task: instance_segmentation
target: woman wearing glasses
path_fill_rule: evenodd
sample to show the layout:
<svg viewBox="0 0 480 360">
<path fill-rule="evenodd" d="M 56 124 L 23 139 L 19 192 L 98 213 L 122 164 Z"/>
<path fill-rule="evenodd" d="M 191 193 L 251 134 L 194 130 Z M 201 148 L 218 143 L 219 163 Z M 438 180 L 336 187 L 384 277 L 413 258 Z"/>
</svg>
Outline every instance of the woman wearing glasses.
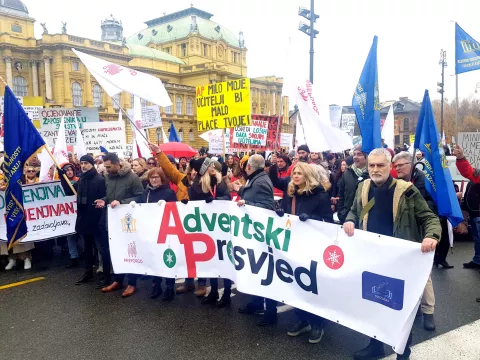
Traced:
<svg viewBox="0 0 480 360">
<path fill-rule="evenodd" d="M 30 166 L 28 166 L 25 171 L 24 177 L 22 179 L 22 184 L 26 185 L 30 184 L 34 184 L 39 182 L 39 178 L 38 178 L 36 169 L 34 167 Z"/>
<path fill-rule="evenodd" d="M 155 158 L 153 157 L 151 157 L 147 159 L 147 166 L 148 170 L 152 169 L 156 167 L 157 167 L 157 162 Z"/>
</svg>

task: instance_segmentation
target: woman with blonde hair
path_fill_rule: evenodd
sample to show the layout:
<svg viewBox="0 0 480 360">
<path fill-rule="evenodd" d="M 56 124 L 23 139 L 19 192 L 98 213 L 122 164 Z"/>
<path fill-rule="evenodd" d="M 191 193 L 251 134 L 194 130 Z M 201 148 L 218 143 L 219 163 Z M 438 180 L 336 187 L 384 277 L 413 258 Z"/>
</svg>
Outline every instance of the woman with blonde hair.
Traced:
<svg viewBox="0 0 480 360">
<path fill-rule="evenodd" d="M 278 171 L 275 165 L 271 167 L 269 174 L 275 187 L 284 190 L 284 196 L 281 203 L 281 207 L 276 211 L 279 216 L 283 216 L 284 213 L 297 215 L 302 222 L 309 220 L 309 219 L 333 223 L 333 214 L 330 207 L 330 198 L 328 192 L 331 186 L 326 170 L 320 165 L 310 165 L 299 161 L 293 168 L 291 178 L 278 179 Z M 296 323 L 292 325 L 287 333 L 290 336 L 298 336 L 303 333 L 310 331 L 309 343 L 319 343 L 323 335 L 323 331 L 325 319 L 299 309 L 295 309 L 297 319 Z"/>
<path fill-rule="evenodd" d="M 145 189 L 149 183 L 148 176 L 148 171 L 149 169 L 146 161 L 142 158 L 137 158 L 132 161 L 132 169 L 133 171 L 140 179 L 144 188 Z"/>
</svg>

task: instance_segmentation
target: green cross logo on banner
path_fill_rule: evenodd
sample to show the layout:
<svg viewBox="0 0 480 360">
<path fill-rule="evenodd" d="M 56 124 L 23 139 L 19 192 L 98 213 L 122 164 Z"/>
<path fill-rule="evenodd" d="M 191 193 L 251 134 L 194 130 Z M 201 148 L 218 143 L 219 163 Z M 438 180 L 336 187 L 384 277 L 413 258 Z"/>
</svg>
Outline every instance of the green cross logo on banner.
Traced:
<svg viewBox="0 0 480 360">
<path fill-rule="evenodd" d="M 234 263 L 233 248 L 232 243 L 230 240 L 227 244 L 227 254 L 229 258 L 232 263 L 233 265 Z"/>
<path fill-rule="evenodd" d="M 169 248 L 170 249 L 166 249 L 163 255 L 163 259 L 165 264 L 168 268 L 172 268 L 175 266 L 176 262 L 176 256 L 173 250 Z"/>
</svg>

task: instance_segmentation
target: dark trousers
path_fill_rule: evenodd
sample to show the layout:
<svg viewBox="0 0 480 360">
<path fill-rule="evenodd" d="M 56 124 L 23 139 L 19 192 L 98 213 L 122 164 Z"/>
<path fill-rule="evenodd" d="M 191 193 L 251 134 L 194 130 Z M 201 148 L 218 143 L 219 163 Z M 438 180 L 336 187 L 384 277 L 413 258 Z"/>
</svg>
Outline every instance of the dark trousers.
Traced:
<svg viewBox="0 0 480 360">
<path fill-rule="evenodd" d="M 207 280 L 206 278 L 198 278 L 198 286 L 206 286 Z M 187 278 L 185 281 L 186 285 L 190 285 L 194 284 L 194 279 L 192 278 Z"/>
<path fill-rule="evenodd" d="M 166 288 L 169 289 L 173 289 L 175 284 L 175 279 L 171 278 L 166 278 L 165 277 Z M 160 277 L 153 277 L 152 280 L 152 284 L 157 285 L 161 285 L 162 281 L 164 278 Z M 129 277 L 130 278 L 131 274 Z"/>
<path fill-rule="evenodd" d="M 85 267 L 86 271 L 92 271 L 94 263 L 94 244 L 95 244 L 102 258 L 103 266 L 103 273 L 106 280 L 110 277 L 111 267 L 111 261 L 109 249 L 108 236 L 106 231 L 102 230 L 98 230 L 98 231 L 95 235 L 89 234 L 82 234 L 84 241 Z"/>
<path fill-rule="evenodd" d="M 435 263 L 439 263 L 445 261 L 447 257 L 450 246 L 448 231 L 448 227 L 447 220 L 444 218 L 440 218 L 440 221 L 442 229 L 441 240 L 436 247 L 434 261 Z"/>
<path fill-rule="evenodd" d="M 223 280 L 224 284 L 224 293 L 231 294 L 231 291 L 232 281 L 228 279 L 225 279 Z M 214 292 L 218 292 L 218 278 L 210 278 L 211 291 Z"/>
<path fill-rule="evenodd" d="M 128 275 L 127 278 L 128 285 L 136 287 L 136 283 L 138 278 L 140 275 L 134 274 L 116 274 L 115 277 L 115 281 L 121 284 L 123 284 L 125 276 Z"/>
<path fill-rule="evenodd" d="M 249 302 L 250 306 L 255 307 L 259 309 L 263 309 L 264 307 L 264 302 L 265 304 L 265 316 L 270 316 L 275 317 L 277 314 L 277 301 L 266 298 L 261 297 L 252 295 L 250 300 Z"/>
<path fill-rule="evenodd" d="M 320 326 L 324 324 L 325 320 L 325 319 L 321 317 L 303 310 L 295 308 L 295 313 L 298 320 L 305 322 L 312 326 Z"/>
<path fill-rule="evenodd" d="M 410 356 L 411 352 L 412 336 L 412 332 L 410 332 L 403 355 L 405 357 L 406 357 Z M 370 338 L 371 343 L 375 348 L 379 348 L 384 346 L 384 344 L 378 340 L 376 339 Z"/>
</svg>

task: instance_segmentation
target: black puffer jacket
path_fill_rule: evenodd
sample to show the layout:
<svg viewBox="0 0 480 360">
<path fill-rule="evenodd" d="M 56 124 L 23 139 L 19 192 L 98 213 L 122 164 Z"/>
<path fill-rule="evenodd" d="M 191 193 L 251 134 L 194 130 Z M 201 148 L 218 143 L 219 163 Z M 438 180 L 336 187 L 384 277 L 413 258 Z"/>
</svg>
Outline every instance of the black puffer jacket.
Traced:
<svg viewBox="0 0 480 360">
<path fill-rule="evenodd" d="M 363 172 L 361 177 L 357 176 L 355 172 L 349 167 L 345 172 L 342 177 L 343 181 L 339 181 L 339 190 L 338 195 L 339 199 L 338 206 L 338 218 L 343 225 L 347 216 L 350 211 L 354 201 L 357 188 L 360 183 L 369 178 L 369 175 L 367 171 Z"/>
<path fill-rule="evenodd" d="M 169 185 L 162 185 L 157 188 L 152 188 L 148 184 L 143 194 L 139 200 L 140 203 L 154 203 L 163 200 L 167 202 L 176 202 L 177 200 L 175 192 L 171 189 Z"/>
</svg>

